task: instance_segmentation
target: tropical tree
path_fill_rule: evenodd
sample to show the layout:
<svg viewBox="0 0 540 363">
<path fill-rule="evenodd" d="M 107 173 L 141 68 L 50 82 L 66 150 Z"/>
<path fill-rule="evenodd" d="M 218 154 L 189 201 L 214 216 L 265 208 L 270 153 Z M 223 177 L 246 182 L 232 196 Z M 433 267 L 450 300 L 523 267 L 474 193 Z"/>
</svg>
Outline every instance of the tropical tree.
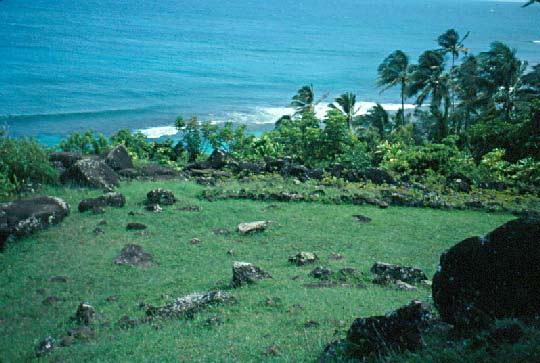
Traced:
<svg viewBox="0 0 540 363">
<path fill-rule="evenodd" d="M 409 63 L 408 57 L 402 50 L 396 50 L 384 59 L 383 62 L 379 65 L 378 70 L 379 78 L 378 76 L 377 84 L 379 87 L 383 87 L 382 92 L 399 84 L 401 87 L 401 103 L 402 107 L 401 118 L 401 125 L 405 124 L 404 109 L 404 105 L 407 93 L 407 86 L 411 73 L 412 67 Z"/>
<path fill-rule="evenodd" d="M 522 84 L 521 78 L 527 67 L 527 62 L 523 62 L 516 57 L 516 49 L 511 49 L 505 44 L 501 42 L 493 42 L 490 47 L 490 50 L 479 55 L 479 64 L 480 74 L 483 80 L 482 86 L 487 95 L 495 105 L 499 105 L 503 112 L 505 119 L 509 121 L 515 105 L 515 101 Z"/>
<path fill-rule="evenodd" d="M 540 97 L 540 64 L 536 64 L 538 65 L 533 66 L 531 71 L 526 74 L 522 76 L 523 90 L 522 88 L 521 92 L 524 96 L 529 96 L 526 98 L 534 97 L 536 98 Z"/>
<path fill-rule="evenodd" d="M 450 102 L 449 79 L 449 75 L 444 70 L 445 63 L 443 53 L 434 50 L 430 50 L 423 53 L 419 58 L 419 64 L 415 67 L 411 77 L 408 89 L 408 96 L 418 95 L 415 103 L 420 107 L 430 96 L 430 111 L 435 118 L 437 123 L 436 141 L 441 142 L 448 134 L 448 114 Z"/>
<path fill-rule="evenodd" d="M 455 90 L 458 96 L 461 101 L 454 116 L 456 123 L 454 126 L 455 133 L 459 133 L 468 129 L 472 122 L 473 117 L 478 113 L 478 109 L 483 105 L 483 99 L 481 91 L 481 86 L 482 80 L 479 73 L 478 64 L 478 59 L 472 55 L 468 55 L 459 66 L 455 68 L 454 77 L 455 75 Z"/>
<path fill-rule="evenodd" d="M 372 108 L 370 109 L 366 115 L 361 116 L 361 122 L 366 126 L 376 129 L 380 137 L 384 139 L 386 136 L 387 131 L 390 125 L 389 116 L 388 112 L 383 108 L 381 104 L 377 104 Z"/>
<path fill-rule="evenodd" d="M 467 32 L 464 37 L 460 39 L 459 34 L 455 29 L 449 29 L 443 34 L 438 37 L 438 43 L 441 47 L 441 51 L 445 54 L 451 53 L 452 57 L 452 69 L 455 65 L 455 61 L 459 58 L 461 52 L 466 55 L 469 51 L 469 49 L 464 47 L 463 43 L 469 36 L 470 32 Z"/>
<path fill-rule="evenodd" d="M 295 108 L 295 115 L 299 115 L 308 112 L 315 112 L 315 106 L 326 98 L 327 94 L 324 95 L 315 102 L 315 94 L 313 84 L 304 86 L 298 90 L 296 95 L 292 99 L 291 106 Z"/>
<path fill-rule="evenodd" d="M 346 117 L 350 130 L 352 130 L 353 126 L 352 124 L 354 116 L 358 113 L 358 109 L 356 106 L 356 95 L 353 93 L 347 92 L 336 98 L 335 101 L 336 104 L 332 103 L 328 105 L 329 108 L 337 110 L 343 113 Z"/>
<path fill-rule="evenodd" d="M 526 7 L 531 5 L 535 3 L 539 3 L 540 5 L 540 0 L 531 0 L 529 1 L 522 6 L 522 7 Z"/>
</svg>

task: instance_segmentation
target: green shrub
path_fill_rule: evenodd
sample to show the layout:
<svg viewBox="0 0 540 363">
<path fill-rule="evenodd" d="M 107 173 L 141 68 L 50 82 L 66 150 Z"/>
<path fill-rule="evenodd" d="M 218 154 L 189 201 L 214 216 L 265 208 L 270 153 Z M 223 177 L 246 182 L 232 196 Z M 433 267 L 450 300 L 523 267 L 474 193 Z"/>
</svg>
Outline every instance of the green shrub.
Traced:
<svg viewBox="0 0 540 363">
<path fill-rule="evenodd" d="M 0 137 L 0 195 L 7 195 L 17 191 L 22 186 L 29 183 L 56 183 L 58 176 L 56 171 L 49 161 L 49 152 L 40 144 L 33 139 L 26 138 L 22 139 L 17 139 L 5 137 Z"/>
<path fill-rule="evenodd" d="M 76 152 L 84 154 L 101 154 L 108 151 L 110 148 L 107 138 L 103 134 L 99 133 L 95 134 L 93 131 L 89 130 L 83 133 L 77 132 L 72 134 L 66 139 L 62 140 L 59 145 L 59 147 L 62 151 L 71 152 Z"/>
</svg>

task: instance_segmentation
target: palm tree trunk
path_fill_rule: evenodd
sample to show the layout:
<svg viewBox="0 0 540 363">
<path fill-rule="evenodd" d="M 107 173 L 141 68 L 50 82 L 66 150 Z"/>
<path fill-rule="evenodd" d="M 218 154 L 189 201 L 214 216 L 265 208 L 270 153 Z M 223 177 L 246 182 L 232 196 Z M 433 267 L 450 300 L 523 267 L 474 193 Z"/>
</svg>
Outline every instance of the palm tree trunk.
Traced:
<svg viewBox="0 0 540 363">
<path fill-rule="evenodd" d="M 401 116 L 402 120 L 401 121 L 401 125 L 404 126 L 405 124 L 404 104 L 405 93 L 406 89 L 406 81 L 403 77 L 402 79 L 402 83 L 401 102 L 402 106 L 401 111 L 402 109 Z"/>
</svg>

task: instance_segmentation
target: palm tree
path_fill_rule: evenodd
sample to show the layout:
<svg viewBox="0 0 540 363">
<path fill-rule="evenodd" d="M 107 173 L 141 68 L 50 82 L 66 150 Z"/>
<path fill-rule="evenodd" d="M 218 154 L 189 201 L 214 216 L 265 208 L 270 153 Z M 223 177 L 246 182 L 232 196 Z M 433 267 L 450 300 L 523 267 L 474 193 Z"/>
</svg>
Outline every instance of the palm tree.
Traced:
<svg viewBox="0 0 540 363">
<path fill-rule="evenodd" d="M 484 98 L 481 91 L 481 86 L 482 80 L 479 73 L 477 57 L 469 54 L 455 70 L 456 84 L 456 90 L 461 101 L 458 107 L 459 112 L 458 119 L 459 124 L 455 126 L 455 132 L 466 131 L 470 125 L 472 117 L 484 103 Z M 461 123 L 463 117 L 464 123 Z"/>
<path fill-rule="evenodd" d="M 483 87 L 487 96 L 493 102 L 501 104 L 506 121 L 510 121 L 511 113 L 514 107 L 515 99 L 522 85 L 521 78 L 527 67 L 527 62 L 519 60 L 516 56 L 516 49 L 511 49 L 505 44 L 501 42 L 493 42 L 490 46 L 490 50 L 486 52 L 481 53 L 479 57 L 480 63 L 479 62 L 480 73 L 483 80 Z"/>
<path fill-rule="evenodd" d="M 441 142 L 448 134 L 448 124 L 447 124 L 450 101 L 449 82 L 449 75 L 444 72 L 444 56 L 439 51 L 430 50 L 423 53 L 419 58 L 419 64 L 415 67 L 409 83 L 408 91 L 408 95 L 411 96 L 419 94 L 416 101 L 417 106 L 421 106 L 429 96 L 431 96 L 430 109 L 432 114 L 437 121 L 437 132 L 436 141 Z"/>
<path fill-rule="evenodd" d="M 469 49 L 464 47 L 463 43 L 469 36 L 470 32 L 467 32 L 464 37 L 460 39 L 458 32 L 454 29 L 449 29 L 443 34 L 438 37 L 438 44 L 442 47 L 441 50 L 444 54 L 451 53 L 452 57 L 452 70 L 455 65 L 455 61 L 459 58 L 460 52 L 466 55 L 469 51 Z"/>
<path fill-rule="evenodd" d="M 352 122 L 354 117 L 358 111 L 356 107 L 356 95 L 352 93 L 348 92 L 336 98 L 335 101 L 337 104 L 332 103 L 327 106 L 332 109 L 335 109 L 342 112 L 346 117 L 350 129 L 352 132 Z"/>
<path fill-rule="evenodd" d="M 298 90 L 296 95 L 292 99 L 291 106 L 295 107 L 295 115 L 302 114 L 306 112 L 314 112 L 315 106 L 321 102 L 326 98 L 328 94 L 325 94 L 316 101 L 315 100 L 315 94 L 314 89 L 312 84 L 308 86 L 304 86 Z"/>
<path fill-rule="evenodd" d="M 535 2 L 540 4 L 540 0 L 531 0 L 529 1 L 521 7 L 526 7 L 531 5 L 535 3 Z"/>
<path fill-rule="evenodd" d="M 361 120 L 366 126 L 375 128 L 378 132 L 381 138 L 384 139 L 386 135 L 386 131 L 390 125 L 389 116 L 386 110 L 382 106 L 381 104 L 377 103 L 374 107 L 370 109 L 366 115 L 361 116 Z"/>
<path fill-rule="evenodd" d="M 379 77 L 376 84 L 380 87 L 384 87 L 381 91 L 381 93 L 390 88 L 399 84 L 401 87 L 401 105 L 402 103 L 401 121 L 402 125 L 405 124 L 404 109 L 404 105 L 406 97 L 407 84 L 410 76 L 412 67 L 409 63 L 408 57 L 402 50 L 396 50 L 384 59 L 382 63 L 379 65 L 378 70 Z"/>
</svg>

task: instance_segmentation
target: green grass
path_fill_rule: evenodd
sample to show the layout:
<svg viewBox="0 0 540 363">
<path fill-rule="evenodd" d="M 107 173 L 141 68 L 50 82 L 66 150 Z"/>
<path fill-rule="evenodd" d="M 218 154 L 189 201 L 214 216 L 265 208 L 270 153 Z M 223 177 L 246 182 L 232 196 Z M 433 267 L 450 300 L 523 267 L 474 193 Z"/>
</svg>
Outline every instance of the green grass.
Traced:
<svg viewBox="0 0 540 363">
<path fill-rule="evenodd" d="M 467 237 L 486 233 L 513 217 L 506 214 L 390 207 L 384 210 L 372 206 L 328 205 L 317 203 L 273 203 L 278 209 L 263 210 L 271 203 L 230 200 L 211 202 L 199 198 L 203 188 L 190 182 L 125 182 L 118 191 L 125 193 L 128 203 L 123 209 L 108 208 L 103 216 L 77 213 L 76 206 L 82 198 L 97 196 L 101 192 L 82 189 L 52 189 L 47 192 L 68 200 L 73 213 L 59 225 L 28 238 L 8 245 L 0 259 L 0 363 L 38 361 L 34 349 L 38 342 L 50 334 L 59 340 L 73 324 L 70 320 L 81 300 L 89 302 L 103 315 L 103 321 L 96 325 L 97 335 L 95 339 L 57 350 L 40 360 L 51 362 L 313 362 L 330 341 L 344 336 L 353 319 L 387 312 L 414 299 L 430 300 L 430 290 L 422 288 L 415 292 L 402 292 L 370 284 L 370 267 L 376 260 L 420 267 L 431 277 L 435 272 L 441 252 Z M 160 321 L 157 329 L 148 323 L 125 331 L 116 324 L 124 314 L 140 319 L 145 314 L 137 307 L 141 301 L 154 305 L 162 305 L 179 296 L 217 288 L 227 289 L 237 300 L 237 304 L 210 307 L 192 318 Z M 353 267 L 364 273 L 367 289 L 344 288 L 308 289 L 302 285 L 315 281 L 307 275 L 314 266 L 296 267 L 287 262 L 288 256 L 300 251 L 315 252 L 320 258 L 320 264 L 334 268 Z M 233 260 L 252 262 L 272 274 L 274 278 L 239 289 L 228 289 Z M 112 260 L 127 243 L 139 244 L 154 255 L 154 265 L 144 269 L 113 265 Z M 180 203 L 164 208 L 163 213 L 129 216 L 128 211 L 143 212 L 146 193 L 157 186 L 173 190 Z M 263 233 L 243 237 L 234 230 L 239 223 L 253 220 L 271 220 L 277 222 Z M 124 228 L 131 221 L 148 224 L 149 237 L 140 237 Z M 108 221 L 104 235 L 95 235 L 93 231 L 102 217 Z M 55 306 L 45 306 L 41 301 L 51 294 L 61 299 Z M 374 220 L 369 224 L 357 223 L 352 214 L 364 214 Z M 210 327 L 204 320 L 219 315 L 224 324 Z M 266 348 L 272 345 L 280 346 L 280 355 L 264 355 Z M 69 283 L 48 282 L 49 278 L 58 275 L 69 277 Z M 197 205 L 203 209 L 199 212 L 180 211 L 180 206 Z M 234 233 L 218 236 L 211 234 L 214 228 L 226 228 Z M 343 254 L 344 259 L 339 261 L 328 259 L 332 252 Z M 266 306 L 265 301 L 268 296 L 278 302 L 276 306 Z M 304 324 L 310 320 L 318 322 L 318 326 L 305 329 Z M 119 302 L 106 302 L 109 295 L 119 295 Z M 201 238 L 202 244 L 190 245 L 191 238 Z M 233 258 L 226 253 L 234 249 Z"/>
</svg>

